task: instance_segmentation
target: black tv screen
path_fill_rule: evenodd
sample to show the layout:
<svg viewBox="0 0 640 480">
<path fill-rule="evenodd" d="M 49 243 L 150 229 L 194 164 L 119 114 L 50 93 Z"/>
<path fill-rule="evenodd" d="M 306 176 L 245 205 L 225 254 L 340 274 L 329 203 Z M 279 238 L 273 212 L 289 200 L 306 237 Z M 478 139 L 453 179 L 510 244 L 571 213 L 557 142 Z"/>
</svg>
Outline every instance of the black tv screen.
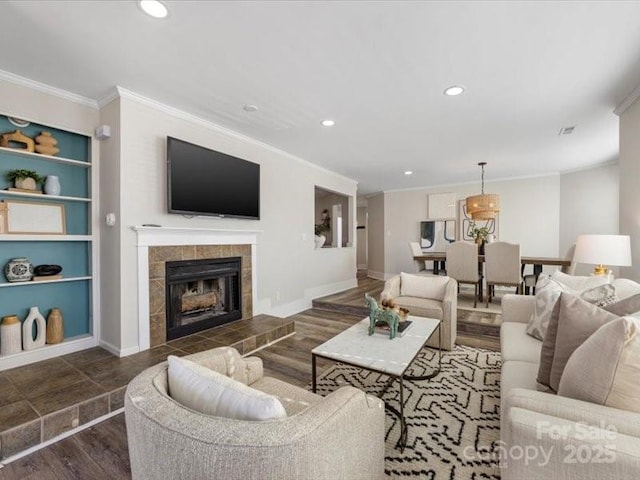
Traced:
<svg viewBox="0 0 640 480">
<path fill-rule="evenodd" d="M 168 212 L 189 215 L 204 215 L 253 219 L 260 219 L 260 165 L 248 161 L 167 136 Z"/>
</svg>

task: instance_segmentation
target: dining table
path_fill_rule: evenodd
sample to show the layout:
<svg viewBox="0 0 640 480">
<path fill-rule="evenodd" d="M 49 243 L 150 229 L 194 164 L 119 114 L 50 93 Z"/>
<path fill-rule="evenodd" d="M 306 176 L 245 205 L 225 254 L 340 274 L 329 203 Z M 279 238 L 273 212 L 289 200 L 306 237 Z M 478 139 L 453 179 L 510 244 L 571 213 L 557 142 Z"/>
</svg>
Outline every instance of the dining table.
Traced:
<svg viewBox="0 0 640 480">
<path fill-rule="evenodd" d="M 553 257 L 521 256 L 521 271 L 523 272 L 526 265 L 533 265 L 533 273 L 537 278 L 540 274 L 544 266 L 558 266 L 563 267 L 571 265 L 571 260 L 566 258 Z M 424 252 L 420 255 L 414 256 L 414 260 L 429 262 L 433 261 L 433 271 L 434 275 L 438 275 L 440 271 L 440 265 L 446 263 L 446 252 Z M 479 253 L 478 257 L 479 269 L 485 261 L 485 256 Z M 479 283 L 479 301 L 483 301 L 483 291 L 482 282 Z"/>
</svg>

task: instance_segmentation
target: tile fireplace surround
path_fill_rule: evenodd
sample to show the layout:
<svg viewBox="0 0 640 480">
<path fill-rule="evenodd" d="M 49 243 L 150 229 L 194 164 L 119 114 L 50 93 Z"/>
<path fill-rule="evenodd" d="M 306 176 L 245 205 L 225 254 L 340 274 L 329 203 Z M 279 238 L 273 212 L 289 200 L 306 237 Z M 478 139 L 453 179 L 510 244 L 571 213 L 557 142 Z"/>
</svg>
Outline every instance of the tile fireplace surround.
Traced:
<svg viewBox="0 0 640 480">
<path fill-rule="evenodd" d="M 141 351 L 166 342 L 165 307 L 165 261 L 231 257 L 242 257 L 242 318 L 246 319 L 254 315 L 253 308 L 257 303 L 257 278 L 256 259 L 257 231 L 237 230 L 224 230 L 197 228 L 153 227 L 133 227 L 137 234 L 138 267 L 139 347 Z"/>
</svg>

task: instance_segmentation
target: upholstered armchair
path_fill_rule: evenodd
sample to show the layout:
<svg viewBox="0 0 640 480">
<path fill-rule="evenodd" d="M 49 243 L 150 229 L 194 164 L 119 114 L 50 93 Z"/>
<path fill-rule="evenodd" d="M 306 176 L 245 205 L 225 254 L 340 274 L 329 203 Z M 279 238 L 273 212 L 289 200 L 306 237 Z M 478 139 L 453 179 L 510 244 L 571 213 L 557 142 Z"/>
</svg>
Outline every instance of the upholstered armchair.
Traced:
<svg viewBox="0 0 640 480">
<path fill-rule="evenodd" d="M 223 347 L 184 357 L 255 389 L 278 398 L 287 412 L 287 417 L 270 420 L 256 421 L 237 420 L 200 413 L 183 406 L 169 395 L 167 361 L 149 368 L 132 380 L 125 393 L 125 412 L 132 476 L 134 480 L 221 479 L 365 479 L 384 479 L 384 403 L 351 386 L 344 386 L 324 397 L 277 379 L 263 376 L 262 360 L 254 357 L 242 358 L 234 348 Z"/>
<path fill-rule="evenodd" d="M 381 295 L 381 300 L 393 299 L 398 306 L 406 308 L 410 311 L 410 315 L 441 319 L 442 337 L 442 349 L 451 350 L 455 347 L 457 323 L 457 281 L 445 276 L 428 276 L 402 273 L 386 281 L 384 289 Z M 431 347 L 437 348 L 439 344 L 439 339 L 436 333 L 426 344 Z"/>
</svg>

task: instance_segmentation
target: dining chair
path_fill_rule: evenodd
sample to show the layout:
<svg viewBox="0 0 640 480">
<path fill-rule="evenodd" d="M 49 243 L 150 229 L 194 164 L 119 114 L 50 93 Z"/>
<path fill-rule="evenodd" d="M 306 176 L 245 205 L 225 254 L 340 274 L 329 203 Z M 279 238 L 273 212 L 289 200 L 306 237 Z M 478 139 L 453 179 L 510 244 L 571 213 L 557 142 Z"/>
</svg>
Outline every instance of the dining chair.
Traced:
<svg viewBox="0 0 640 480">
<path fill-rule="evenodd" d="M 570 275 L 574 275 L 576 267 L 576 262 L 573 261 L 574 254 L 575 250 L 575 244 L 570 246 L 565 255 L 565 259 L 571 261 L 570 265 L 566 265 L 561 267 L 561 272 Z M 526 296 L 531 292 L 535 296 L 535 287 L 538 279 L 538 275 L 532 274 L 528 274 L 523 277 L 524 283 L 524 292 Z"/>
<path fill-rule="evenodd" d="M 447 275 L 455 280 L 460 284 L 474 284 L 474 308 L 476 308 L 480 283 L 483 280 L 478 267 L 478 246 L 474 243 L 462 241 L 458 241 L 446 245 L 446 255 Z"/>
<path fill-rule="evenodd" d="M 410 242 L 409 244 L 411 249 L 412 257 L 419 256 L 423 253 L 419 243 L 417 242 Z M 427 270 L 425 260 L 414 260 L 417 267 L 418 272 L 424 272 Z"/>
<path fill-rule="evenodd" d="M 487 288 L 486 303 L 487 308 L 495 292 L 495 285 L 512 286 L 516 286 L 516 293 L 520 293 L 522 289 L 521 264 L 520 253 L 520 245 L 506 242 L 495 242 L 490 244 L 485 244 L 485 276 Z"/>
</svg>

